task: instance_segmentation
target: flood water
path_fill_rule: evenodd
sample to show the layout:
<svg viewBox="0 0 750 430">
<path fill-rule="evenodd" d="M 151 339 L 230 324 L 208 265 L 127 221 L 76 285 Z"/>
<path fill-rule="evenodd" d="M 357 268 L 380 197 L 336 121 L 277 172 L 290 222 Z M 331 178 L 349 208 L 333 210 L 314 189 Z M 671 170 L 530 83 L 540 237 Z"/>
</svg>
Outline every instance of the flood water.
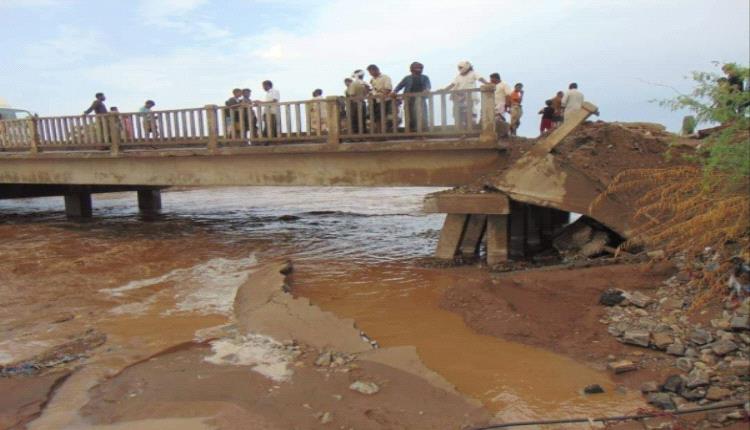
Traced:
<svg viewBox="0 0 750 430">
<path fill-rule="evenodd" d="M 435 247 L 443 217 L 421 213 L 422 198 L 434 188 L 296 188 L 258 187 L 207 189 L 163 192 L 163 213 L 152 220 L 139 217 L 134 192 L 95 196 L 93 220 L 75 222 L 64 219 L 62 197 L 0 201 L 0 294 L 8 299 L 0 310 L 0 364 L 12 362 L 42 351 L 56 340 L 96 323 L 106 332 L 112 345 L 100 359 L 100 373 L 92 372 L 90 384 L 107 371 L 170 346 L 193 339 L 202 331 L 228 322 L 235 291 L 260 263 L 286 257 L 294 262 L 294 293 L 310 298 L 317 306 L 353 320 L 382 346 L 415 345 L 422 361 L 468 396 L 477 399 L 505 419 L 599 415 L 623 412 L 638 404 L 634 396 L 618 394 L 608 375 L 554 353 L 477 334 L 467 327 L 460 317 L 437 306 L 442 292 L 456 285 L 480 285 L 488 280 L 487 273 L 477 268 L 433 269 L 419 267 L 415 260 L 430 256 Z M 583 386 L 598 382 L 607 391 L 593 400 L 579 393 Z"/>
</svg>

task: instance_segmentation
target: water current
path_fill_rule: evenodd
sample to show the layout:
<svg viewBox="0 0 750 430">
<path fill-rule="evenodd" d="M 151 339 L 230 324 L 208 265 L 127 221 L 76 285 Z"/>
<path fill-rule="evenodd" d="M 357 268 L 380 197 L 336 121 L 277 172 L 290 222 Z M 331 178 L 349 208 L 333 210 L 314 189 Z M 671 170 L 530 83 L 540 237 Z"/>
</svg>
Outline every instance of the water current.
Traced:
<svg viewBox="0 0 750 430">
<path fill-rule="evenodd" d="M 197 331 L 227 322 L 235 292 L 260 262 L 287 257 L 295 263 L 294 293 L 311 298 L 314 303 L 341 316 L 351 318 L 382 346 L 415 345 L 424 364 L 444 377 L 461 392 L 480 401 L 505 419 L 620 413 L 638 404 L 632 395 L 618 394 L 608 376 L 567 358 L 545 351 L 474 333 L 457 315 L 439 308 L 440 293 L 455 285 L 478 285 L 489 280 L 486 272 L 475 268 L 431 269 L 416 266 L 415 260 L 430 255 L 436 244 L 443 217 L 421 212 L 422 198 L 434 188 L 321 188 L 237 187 L 163 192 L 163 213 L 147 220 L 138 215 L 134 192 L 95 196 L 93 220 L 71 221 L 64 218 L 62 197 L 0 201 L 0 293 L 11 298 L 0 311 L 0 365 L 34 353 L 72 330 L 50 326 L 50 321 L 71 314 L 97 320 L 137 358 L 173 343 L 192 339 Z M 584 384 L 596 382 L 608 392 L 592 401 L 579 392 Z M 49 315 L 47 319 L 37 317 L 41 311 Z"/>
</svg>

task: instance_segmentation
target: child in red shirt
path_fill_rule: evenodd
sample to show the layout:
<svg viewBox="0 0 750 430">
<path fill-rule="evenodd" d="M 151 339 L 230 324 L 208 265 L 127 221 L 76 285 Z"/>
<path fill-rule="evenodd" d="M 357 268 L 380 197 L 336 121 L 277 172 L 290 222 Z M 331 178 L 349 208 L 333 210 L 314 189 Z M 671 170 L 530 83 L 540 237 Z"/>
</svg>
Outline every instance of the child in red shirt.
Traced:
<svg viewBox="0 0 750 430">
<path fill-rule="evenodd" d="M 540 134 L 544 134 L 545 132 L 553 129 L 553 124 L 555 116 L 555 111 L 552 100 L 545 100 L 546 107 L 537 112 L 542 115 L 540 127 Z"/>
</svg>

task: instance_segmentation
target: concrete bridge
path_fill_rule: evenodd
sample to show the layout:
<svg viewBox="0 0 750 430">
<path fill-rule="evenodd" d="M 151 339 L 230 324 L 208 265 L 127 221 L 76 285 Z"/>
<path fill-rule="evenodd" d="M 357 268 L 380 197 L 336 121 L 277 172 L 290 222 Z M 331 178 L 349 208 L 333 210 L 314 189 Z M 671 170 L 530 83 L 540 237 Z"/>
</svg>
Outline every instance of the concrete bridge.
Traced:
<svg viewBox="0 0 750 430">
<path fill-rule="evenodd" d="M 152 113 L 115 113 L 92 116 L 69 116 L 0 121 L 0 198 L 12 198 L 63 195 L 68 216 L 86 217 L 92 214 L 91 193 L 137 191 L 139 206 L 143 212 L 161 209 L 159 189 L 171 186 L 430 186 L 454 187 L 471 183 L 482 175 L 506 170 L 512 172 L 505 149 L 508 143 L 499 138 L 494 116 L 494 86 L 486 86 L 473 90 L 427 92 L 401 95 L 397 98 L 341 98 L 219 107 L 212 104 L 201 108 L 160 111 Z M 583 211 L 583 204 L 571 204 L 564 190 L 539 190 L 529 178 L 519 177 L 520 189 L 512 184 L 498 185 L 499 193 L 479 203 L 475 196 L 452 196 L 447 207 L 445 197 L 428 199 L 428 211 L 449 213 L 437 256 L 451 259 L 470 237 L 476 251 L 487 230 L 489 260 L 498 262 L 508 257 L 511 208 L 524 208 L 528 205 L 560 211 Z M 531 151 L 532 164 L 547 157 L 554 146 L 597 109 L 589 103 Z M 538 215 L 523 216 L 534 224 L 548 223 L 550 211 L 540 209 Z M 534 170 L 532 165 L 525 165 L 525 173 Z M 528 221 L 515 221 L 516 229 Z"/>
</svg>

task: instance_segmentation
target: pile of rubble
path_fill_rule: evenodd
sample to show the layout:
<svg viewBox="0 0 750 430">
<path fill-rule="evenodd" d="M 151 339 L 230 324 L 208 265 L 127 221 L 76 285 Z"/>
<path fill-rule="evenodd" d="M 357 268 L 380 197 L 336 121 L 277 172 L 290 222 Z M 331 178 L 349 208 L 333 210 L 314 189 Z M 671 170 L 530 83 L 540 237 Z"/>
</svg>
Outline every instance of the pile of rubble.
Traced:
<svg viewBox="0 0 750 430">
<path fill-rule="evenodd" d="M 652 295 L 634 291 L 606 290 L 600 298 L 600 304 L 608 306 L 606 316 L 600 321 L 608 326 L 608 332 L 625 344 L 661 351 L 671 357 L 671 374 L 662 382 L 653 381 L 644 383 L 641 390 L 651 404 L 663 409 L 672 410 L 688 409 L 721 401 L 747 401 L 750 390 L 750 298 L 727 303 L 708 324 L 692 323 L 688 313 L 695 297 L 691 292 L 696 290 L 685 287 L 692 280 L 689 272 L 681 271 L 666 281 Z M 613 361 L 609 364 L 610 369 L 617 373 L 636 370 L 640 365 L 627 360 Z M 743 418 L 743 413 L 734 411 L 722 414 L 717 421 Z"/>
</svg>

